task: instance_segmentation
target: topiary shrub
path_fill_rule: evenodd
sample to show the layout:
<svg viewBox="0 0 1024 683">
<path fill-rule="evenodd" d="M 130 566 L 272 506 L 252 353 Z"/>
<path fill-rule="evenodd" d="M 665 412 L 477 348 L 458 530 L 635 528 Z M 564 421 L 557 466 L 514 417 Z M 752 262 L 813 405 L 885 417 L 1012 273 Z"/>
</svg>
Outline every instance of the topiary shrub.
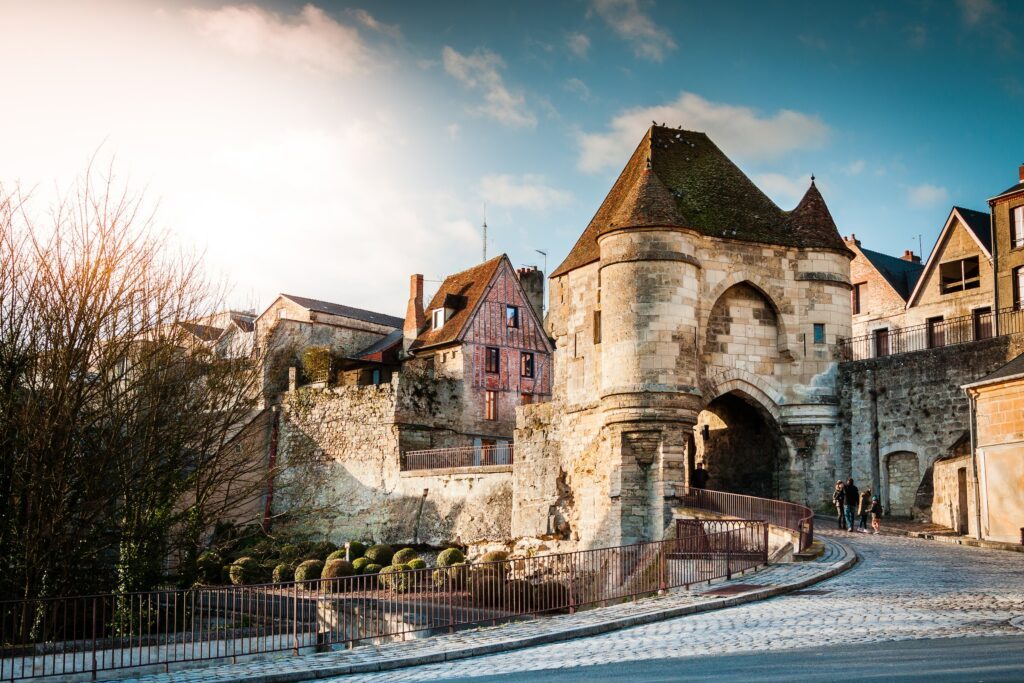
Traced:
<svg viewBox="0 0 1024 683">
<path fill-rule="evenodd" d="M 393 550 L 389 545 L 379 544 L 366 549 L 364 556 L 371 560 L 372 563 L 381 565 L 383 567 L 391 564 L 394 554 Z"/>
<path fill-rule="evenodd" d="M 486 553 L 476 561 L 478 564 L 494 562 L 503 562 L 507 560 L 509 556 L 509 553 L 504 551 L 491 551 Z"/>
<path fill-rule="evenodd" d="M 231 583 L 231 578 L 230 574 L 232 565 L 230 564 L 226 564 L 221 567 L 219 584 L 223 585 L 227 585 Z"/>
<path fill-rule="evenodd" d="M 536 588 L 534 592 L 534 599 L 536 607 L 546 613 L 550 613 L 563 611 L 567 611 L 569 600 L 569 590 L 566 585 L 558 581 L 552 579 L 541 582 Z"/>
<path fill-rule="evenodd" d="M 392 565 L 381 569 L 378 577 L 382 586 L 396 592 L 404 592 L 409 589 L 411 583 L 409 575 L 405 573 L 409 568 L 405 565 Z"/>
<path fill-rule="evenodd" d="M 447 590 L 450 588 L 449 573 L 449 568 L 436 568 L 431 575 L 432 581 L 435 587 L 441 590 Z"/>
<path fill-rule="evenodd" d="M 315 560 L 307 560 L 298 565 L 296 569 L 294 578 L 296 582 L 303 582 L 312 581 L 320 579 L 324 564 L 322 561 L 314 559 Z"/>
<path fill-rule="evenodd" d="M 196 559 L 197 578 L 200 583 L 208 585 L 215 585 L 221 581 L 221 567 L 225 565 L 222 556 L 216 550 L 209 550 L 200 554 Z"/>
<path fill-rule="evenodd" d="M 323 541 L 315 544 L 313 551 L 313 553 L 318 559 L 325 558 L 334 552 L 338 550 L 338 546 L 330 541 Z"/>
<path fill-rule="evenodd" d="M 524 579 L 513 579 L 506 583 L 505 593 L 506 599 L 505 604 L 507 608 L 517 613 L 529 612 L 533 608 L 534 602 L 534 589 L 531 583 Z"/>
<path fill-rule="evenodd" d="M 235 585 L 250 585 L 258 582 L 261 574 L 261 568 L 258 562 L 254 559 L 250 557 L 241 557 L 230 566 L 229 575 L 231 583 Z"/>
<path fill-rule="evenodd" d="M 333 559 L 325 564 L 321 576 L 321 585 L 324 590 L 340 592 L 350 589 L 350 582 L 344 579 L 353 575 L 353 568 L 351 563 L 343 559 Z"/>
<path fill-rule="evenodd" d="M 344 561 L 347 560 L 346 553 L 345 549 L 340 549 L 330 553 L 326 558 L 325 562 L 330 562 L 334 560 L 340 560 Z"/>
<path fill-rule="evenodd" d="M 382 571 L 384 567 L 381 565 L 373 563 L 365 565 L 364 569 L 362 573 L 368 575 L 373 575 L 377 574 Z"/>
<path fill-rule="evenodd" d="M 462 562 L 447 568 L 449 587 L 455 590 L 461 590 L 466 586 L 471 567 L 470 563 Z"/>
<path fill-rule="evenodd" d="M 373 563 L 366 557 L 360 557 L 352 561 L 353 570 L 355 574 L 361 574 L 365 573 L 365 567 Z"/>
<path fill-rule="evenodd" d="M 272 572 L 272 579 L 273 583 L 284 583 L 293 581 L 295 574 L 295 567 L 289 563 L 279 563 L 274 568 Z"/>
<path fill-rule="evenodd" d="M 426 562 L 422 559 L 417 557 L 405 563 L 411 569 L 425 569 L 427 566 Z"/>
<path fill-rule="evenodd" d="M 401 564 L 406 564 L 410 561 L 418 558 L 418 554 L 414 549 L 406 547 L 396 552 L 392 559 L 392 564 L 396 565 Z"/>
<path fill-rule="evenodd" d="M 448 548 L 440 553 L 437 558 L 437 567 L 450 567 L 459 564 L 464 563 L 466 560 L 465 556 L 461 550 L 457 548 Z"/>
<path fill-rule="evenodd" d="M 348 544 L 349 560 L 352 561 L 363 557 L 367 549 L 367 545 L 358 541 L 350 541 Z"/>
<path fill-rule="evenodd" d="M 507 599 L 507 592 L 504 572 L 502 565 L 487 565 L 485 566 L 476 566 L 471 569 L 467 580 L 467 586 L 474 605 L 479 606 L 496 607 L 504 605 Z"/>
<path fill-rule="evenodd" d="M 292 544 L 285 544 L 280 547 L 278 554 L 279 557 L 286 562 L 291 562 L 299 558 L 301 554 L 299 546 Z"/>
</svg>

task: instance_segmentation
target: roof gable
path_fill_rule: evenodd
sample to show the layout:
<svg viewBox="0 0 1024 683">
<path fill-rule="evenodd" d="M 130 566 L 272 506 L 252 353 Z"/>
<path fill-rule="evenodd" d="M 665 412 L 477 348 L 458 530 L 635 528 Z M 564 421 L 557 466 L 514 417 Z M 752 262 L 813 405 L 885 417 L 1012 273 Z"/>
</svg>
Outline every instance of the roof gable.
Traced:
<svg viewBox="0 0 1024 683">
<path fill-rule="evenodd" d="M 432 298 L 426 310 L 426 325 L 412 345 L 410 349 L 422 348 L 457 341 L 462 334 L 488 287 L 503 262 L 507 262 L 507 257 L 503 254 L 475 266 L 447 277 Z M 449 308 L 453 305 L 459 305 L 440 329 L 432 329 L 432 310 L 446 308 L 446 303 Z"/>
<path fill-rule="evenodd" d="M 900 297 L 906 303 L 917 283 L 924 268 L 923 264 L 913 262 L 878 252 L 858 247 L 857 248 L 871 266 Z"/>
<path fill-rule="evenodd" d="M 561 265 L 550 276 L 557 277 L 599 259 L 598 236 L 620 228 L 651 226 L 683 227 L 711 236 L 796 247 L 819 247 L 847 250 L 819 191 L 813 184 L 798 206 L 791 212 L 784 211 L 774 204 L 704 133 L 653 126 L 646 133 L 582 235 Z"/>
<path fill-rule="evenodd" d="M 279 295 L 308 310 L 341 317 L 345 317 L 369 323 L 381 325 L 398 329 L 402 329 L 405 319 L 389 315 L 329 302 L 287 294 Z"/>
<path fill-rule="evenodd" d="M 920 296 L 924 284 L 942 258 L 945 247 L 948 243 L 950 234 L 954 230 L 956 225 L 962 225 L 967 232 L 974 240 L 985 257 L 991 260 L 990 240 L 983 241 L 974 227 L 965 215 L 966 212 L 975 225 L 980 225 L 982 221 L 981 216 L 987 221 L 988 215 L 954 206 L 951 211 L 941 232 L 907 301 L 907 307 L 913 306 Z"/>
</svg>

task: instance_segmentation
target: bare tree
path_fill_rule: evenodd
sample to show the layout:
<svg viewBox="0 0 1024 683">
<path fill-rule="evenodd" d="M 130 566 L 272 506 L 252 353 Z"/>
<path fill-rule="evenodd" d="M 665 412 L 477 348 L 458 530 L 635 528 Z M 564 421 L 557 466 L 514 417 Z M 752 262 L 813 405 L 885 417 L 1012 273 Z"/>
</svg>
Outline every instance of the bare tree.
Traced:
<svg viewBox="0 0 1024 683">
<path fill-rule="evenodd" d="M 115 588 L 122 591 L 149 588 L 163 580 L 170 548 L 183 544 L 193 547 L 185 556 L 194 558 L 206 527 L 219 516 L 262 493 L 268 473 L 262 456 L 224 448 L 259 406 L 259 358 L 224 358 L 208 345 L 197 343 L 187 326 L 219 309 L 224 293 L 205 278 L 199 257 L 171 250 L 165 235 L 154 229 L 152 215 L 143 212 L 144 200 L 91 168 L 44 222 L 37 221 L 16 191 L 0 195 L 0 596 L 35 597 Z"/>
</svg>

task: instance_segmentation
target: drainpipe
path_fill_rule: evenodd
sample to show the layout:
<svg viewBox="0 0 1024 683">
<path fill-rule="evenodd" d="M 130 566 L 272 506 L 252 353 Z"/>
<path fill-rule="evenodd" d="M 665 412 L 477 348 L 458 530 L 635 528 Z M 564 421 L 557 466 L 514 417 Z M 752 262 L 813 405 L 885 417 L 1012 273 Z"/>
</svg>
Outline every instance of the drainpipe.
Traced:
<svg viewBox="0 0 1024 683">
<path fill-rule="evenodd" d="M 969 404 L 969 422 L 972 475 L 974 481 L 973 486 L 975 498 L 975 520 L 976 524 L 975 537 L 980 540 L 982 537 L 981 526 L 981 502 L 978 460 L 977 455 L 975 437 L 975 422 L 976 408 L 975 397 L 969 389 L 965 389 Z"/>
</svg>

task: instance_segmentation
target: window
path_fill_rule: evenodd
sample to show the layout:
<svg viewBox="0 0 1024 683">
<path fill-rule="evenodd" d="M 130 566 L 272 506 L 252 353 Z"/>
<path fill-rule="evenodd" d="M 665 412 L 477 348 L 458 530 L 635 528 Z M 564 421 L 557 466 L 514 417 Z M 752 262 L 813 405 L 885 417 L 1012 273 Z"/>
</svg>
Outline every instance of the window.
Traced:
<svg viewBox="0 0 1024 683">
<path fill-rule="evenodd" d="M 1015 268 L 1012 272 L 1013 278 L 1013 305 L 1016 310 L 1024 310 L 1024 305 L 1022 305 L 1022 294 L 1024 294 L 1024 266 Z"/>
<path fill-rule="evenodd" d="M 435 309 L 432 313 L 432 329 L 436 330 L 440 329 L 444 326 L 445 320 L 445 309 L 441 308 Z"/>
<path fill-rule="evenodd" d="M 519 328 L 519 307 L 511 305 L 506 305 L 506 313 L 505 317 L 506 321 L 506 326 L 510 328 Z"/>
<path fill-rule="evenodd" d="M 966 259 L 940 264 L 940 290 L 942 294 L 950 293 L 972 289 L 980 286 L 980 274 L 978 257 L 971 257 Z"/>
<path fill-rule="evenodd" d="M 521 352 L 521 376 L 527 378 L 532 378 L 534 375 L 534 354 L 529 352 Z"/>
<path fill-rule="evenodd" d="M 888 328 L 874 329 L 874 342 L 875 356 L 878 357 L 887 356 L 889 353 L 889 332 Z"/>
<path fill-rule="evenodd" d="M 279 309 L 278 316 L 279 314 L 279 319 L 287 319 L 288 317 L 288 313 L 287 309 L 281 308 L 283 309 Z"/>
<path fill-rule="evenodd" d="M 972 310 L 974 339 L 979 340 L 990 338 L 992 335 L 992 312 L 991 307 L 983 307 Z"/>
<path fill-rule="evenodd" d="M 860 314 L 862 311 L 863 297 L 866 287 L 866 283 L 858 283 L 853 286 L 852 295 L 852 314 Z"/>
<path fill-rule="evenodd" d="M 593 318 L 593 340 L 594 344 L 600 344 L 602 331 L 601 326 L 601 310 L 595 310 Z"/>
<path fill-rule="evenodd" d="M 813 323 L 813 336 L 814 344 L 825 344 L 825 325 L 821 323 Z"/>
<path fill-rule="evenodd" d="M 498 348 L 492 347 L 486 347 L 486 357 L 485 368 L 487 373 L 498 373 L 500 369 L 500 352 Z"/>
<path fill-rule="evenodd" d="M 1011 233 L 1011 248 L 1015 248 L 1024 247 L 1024 206 L 1019 206 L 1011 209 L 1011 223 L 1010 227 Z"/>
<path fill-rule="evenodd" d="M 498 420 L 497 392 L 489 390 L 485 392 L 485 420 Z"/>
<path fill-rule="evenodd" d="M 381 385 L 381 371 L 378 367 L 372 370 L 371 377 L 371 383 L 374 385 Z"/>
<path fill-rule="evenodd" d="M 944 346 L 945 338 L 945 328 L 942 315 L 926 319 L 927 339 L 928 348 L 936 348 Z"/>
</svg>

